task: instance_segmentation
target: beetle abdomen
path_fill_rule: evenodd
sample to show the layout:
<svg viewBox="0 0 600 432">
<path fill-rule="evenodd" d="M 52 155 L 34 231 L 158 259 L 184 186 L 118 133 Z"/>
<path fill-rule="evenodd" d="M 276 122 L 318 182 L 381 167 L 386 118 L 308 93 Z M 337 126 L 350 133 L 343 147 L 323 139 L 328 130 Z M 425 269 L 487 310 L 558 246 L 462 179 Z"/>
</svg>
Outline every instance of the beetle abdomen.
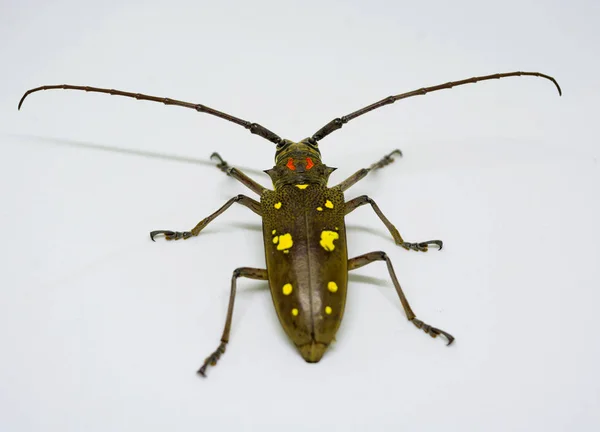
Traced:
<svg viewBox="0 0 600 432">
<path fill-rule="evenodd" d="M 347 254 L 344 218 L 344 200 L 342 191 L 313 184 L 284 186 L 273 192 L 265 192 L 260 200 L 263 211 L 263 230 L 269 283 L 274 303 L 279 319 L 287 334 L 295 344 L 306 361 L 318 362 L 333 339 L 342 320 L 345 305 L 347 282 Z"/>
</svg>

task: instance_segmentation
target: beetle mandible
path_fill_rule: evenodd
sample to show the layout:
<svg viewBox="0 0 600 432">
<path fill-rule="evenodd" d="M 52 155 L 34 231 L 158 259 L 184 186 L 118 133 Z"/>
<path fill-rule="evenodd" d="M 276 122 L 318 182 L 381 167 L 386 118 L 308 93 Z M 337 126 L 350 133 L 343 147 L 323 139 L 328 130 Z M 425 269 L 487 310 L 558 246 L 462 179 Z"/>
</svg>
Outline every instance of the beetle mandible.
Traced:
<svg viewBox="0 0 600 432">
<path fill-rule="evenodd" d="M 285 331 L 306 361 L 313 363 L 320 360 L 334 338 L 342 319 L 346 300 L 348 272 L 377 261 L 384 261 L 407 317 L 415 326 L 434 338 L 442 334 L 451 345 L 455 337 L 416 318 L 398 281 L 392 264 L 386 253 L 381 251 L 371 252 L 349 259 L 347 253 L 345 216 L 361 206 L 369 204 L 388 230 L 396 244 L 407 250 L 427 252 L 431 245 L 442 250 L 442 240 L 432 240 L 413 243 L 405 241 L 396 228 L 385 216 L 373 199 L 365 195 L 346 201 L 344 192 L 372 171 L 382 168 L 392 162 L 394 155 L 402 156 L 401 150 L 395 150 L 367 168 L 361 169 L 334 187 L 328 187 L 328 178 L 335 169 L 322 163 L 318 142 L 354 118 L 398 100 L 480 81 L 517 76 L 536 76 L 552 81 L 562 96 L 561 88 L 553 77 L 537 72 L 510 72 L 476 77 L 419 89 L 385 98 L 345 116 L 332 120 L 308 138 L 295 142 L 282 138 L 259 124 L 244 120 L 206 106 L 172 99 L 102 88 L 70 85 L 49 85 L 28 90 L 19 101 L 19 110 L 28 95 L 38 91 L 52 89 L 65 89 L 104 93 L 190 108 L 233 122 L 276 144 L 275 167 L 265 171 L 272 179 L 273 190 L 265 188 L 238 169 L 227 164 L 217 152 L 210 157 L 219 160 L 217 167 L 260 196 L 260 202 L 241 194 L 228 200 L 222 207 L 201 221 L 190 231 L 157 230 L 150 233 L 151 240 L 160 234 L 168 240 L 187 239 L 198 234 L 211 222 L 235 203 L 243 205 L 261 217 L 266 259 L 266 269 L 243 267 L 233 270 L 230 296 L 225 325 L 219 346 L 204 362 L 197 373 L 205 377 L 207 367 L 216 365 L 229 341 L 236 291 L 236 284 L 239 277 L 268 281 L 277 315 Z"/>
</svg>

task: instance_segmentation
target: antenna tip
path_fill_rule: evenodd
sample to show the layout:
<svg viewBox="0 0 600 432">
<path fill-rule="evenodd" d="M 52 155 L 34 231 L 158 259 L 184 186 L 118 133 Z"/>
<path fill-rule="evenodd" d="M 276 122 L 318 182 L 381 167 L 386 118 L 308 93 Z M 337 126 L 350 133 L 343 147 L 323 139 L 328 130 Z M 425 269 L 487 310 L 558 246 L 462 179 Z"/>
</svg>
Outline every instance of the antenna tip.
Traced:
<svg viewBox="0 0 600 432">
<path fill-rule="evenodd" d="M 18 110 L 20 110 L 23 103 L 28 94 L 27 91 L 22 97 L 19 102 L 18 106 Z"/>
<path fill-rule="evenodd" d="M 549 75 L 544 74 L 540 73 L 529 73 L 527 74 L 533 75 L 547 79 L 551 81 L 555 86 L 559 94 L 559 96 L 562 96 L 562 90 L 560 86 L 555 78 Z"/>
<path fill-rule="evenodd" d="M 562 97 L 562 90 L 556 79 L 552 77 L 549 77 L 556 87 L 560 97 L 561 95 Z"/>
</svg>

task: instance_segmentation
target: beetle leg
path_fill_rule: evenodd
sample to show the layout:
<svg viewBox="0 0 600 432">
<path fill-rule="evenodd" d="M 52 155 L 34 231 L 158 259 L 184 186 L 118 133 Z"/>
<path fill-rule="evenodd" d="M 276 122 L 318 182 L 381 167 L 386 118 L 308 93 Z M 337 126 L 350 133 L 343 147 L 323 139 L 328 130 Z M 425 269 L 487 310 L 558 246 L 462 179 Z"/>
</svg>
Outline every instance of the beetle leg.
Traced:
<svg viewBox="0 0 600 432">
<path fill-rule="evenodd" d="M 369 253 L 353 258 L 348 261 L 348 270 L 350 271 L 359 268 L 376 261 L 384 261 L 386 262 L 389 274 L 395 287 L 407 317 L 415 326 L 434 338 L 442 334 L 448 341 L 447 345 L 450 345 L 454 341 L 454 337 L 448 333 L 440 329 L 431 326 L 416 318 L 416 316 L 412 310 L 406 298 L 398 281 L 390 259 L 385 252 L 378 251 Z"/>
<path fill-rule="evenodd" d="M 197 372 L 201 376 L 206 377 L 206 370 L 209 365 L 212 366 L 216 365 L 221 356 L 225 351 L 226 346 L 229 341 L 230 332 L 233 312 L 236 292 L 236 283 L 238 277 L 244 277 L 257 280 L 268 280 L 268 275 L 267 270 L 245 267 L 234 269 L 231 282 L 231 290 L 226 320 L 224 329 L 219 347 L 210 355 L 205 360 L 203 364 Z"/>
<path fill-rule="evenodd" d="M 394 161 L 392 157 L 395 153 L 402 158 L 402 153 L 398 148 L 393 151 L 385 156 L 379 161 L 373 164 L 368 168 L 364 168 L 358 171 L 342 182 L 338 185 L 336 187 L 341 189 L 343 192 L 365 177 L 372 171 L 378 169 L 382 168 L 388 165 Z"/>
<path fill-rule="evenodd" d="M 244 195 L 240 194 L 230 199 L 219 209 L 201 221 L 190 231 L 186 231 L 182 232 L 166 230 L 159 230 L 150 232 L 150 237 L 154 242 L 154 237 L 159 234 L 163 234 L 167 240 L 187 239 L 193 236 L 197 236 L 200 232 L 203 229 L 212 221 L 230 207 L 234 203 L 238 203 L 247 207 L 260 216 L 262 216 L 260 203 Z"/>
<path fill-rule="evenodd" d="M 217 168 L 218 168 L 229 176 L 230 176 L 239 181 L 247 187 L 259 195 L 262 195 L 263 191 L 267 190 L 267 189 L 249 177 L 240 170 L 234 167 L 232 167 L 225 161 L 222 158 L 216 151 L 210 157 L 212 160 L 213 158 L 218 160 Z"/>
<path fill-rule="evenodd" d="M 374 211 L 387 228 L 394 239 L 396 244 L 408 250 L 427 252 L 430 245 L 434 245 L 438 247 L 438 250 L 441 250 L 443 246 L 443 242 L 440 240 L 432 240 L 416 243 L 405 242 L 396 228 L 384 215 L 375 202 L 375 201 L 366 195 L 361 196 L 353 199 L 345 203 L 345 216 L 364 204 L 370 204 Z"/>
</svg>

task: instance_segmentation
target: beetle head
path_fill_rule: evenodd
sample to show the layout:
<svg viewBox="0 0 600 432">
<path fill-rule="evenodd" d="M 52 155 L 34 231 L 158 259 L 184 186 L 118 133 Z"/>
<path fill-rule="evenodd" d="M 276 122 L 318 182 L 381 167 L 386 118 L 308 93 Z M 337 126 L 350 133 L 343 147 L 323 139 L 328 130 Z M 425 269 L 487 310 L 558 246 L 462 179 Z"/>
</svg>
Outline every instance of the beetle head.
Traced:
<svg viewBox="0 0 600 432">
<path fill-rule="evenodd" d="M 327 166 L 321 162 L 321 155 L 316 141 L 311 138 L 306 138 L 299 142 L 295 142 L 284 139 L 277 146 L 275 158 L 275 165 L 271 170 L 264 170 L 272 179 L 275 188 L 289 184 L 319 184 L 326 185 L 329 175 L 336 169 Z"/>
</svg>

